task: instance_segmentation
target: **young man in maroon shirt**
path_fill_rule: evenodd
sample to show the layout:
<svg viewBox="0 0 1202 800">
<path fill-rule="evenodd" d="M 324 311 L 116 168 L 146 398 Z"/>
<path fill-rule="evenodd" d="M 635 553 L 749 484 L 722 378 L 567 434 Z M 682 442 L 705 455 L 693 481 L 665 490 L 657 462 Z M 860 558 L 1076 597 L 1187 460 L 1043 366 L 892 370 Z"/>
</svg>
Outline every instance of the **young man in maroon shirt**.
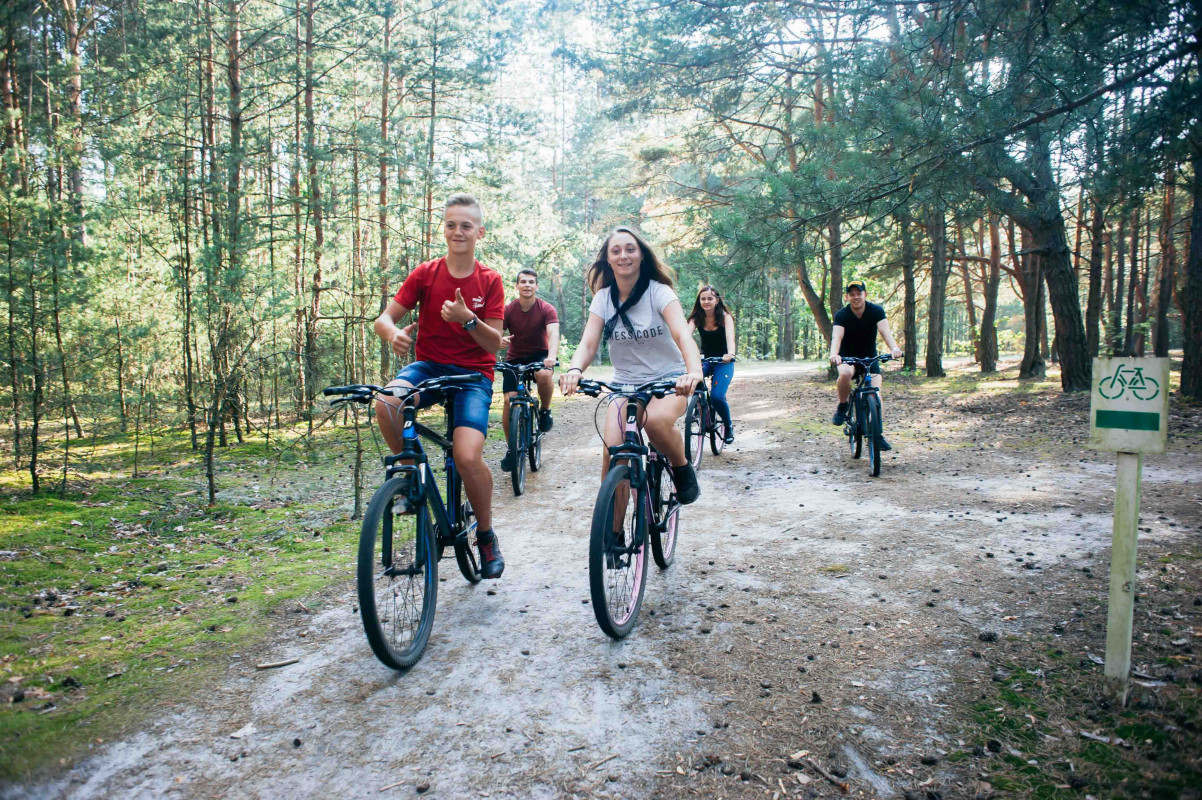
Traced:
<svg viewBox="0 0 1202 800">
<path fill-rule="evenodd" d="M 453 194 L 445 203 L 443 230 L 448 254 L 415 268 L 375 323 L 375 332 L 399 358 L 404 358 L 416 341 L 416 361 L 403 368 L 388 386 L 412 386 L 430 378 L 474 372 L 480 374 L 479 382 L 465 385 L 454 393 L 453 457 L 478 522 L 477 540 L 481 558 L 481 575 L 485 578 L 499 578 L 505 566 L 491 520 L 492 475 L 482 456 L 487 429 L 496 354 L 501 347 L 504 294 L 502 276 L 475 260 L 475 247 L 485 232 L 480 205 L 470 194 Z M 382 435 L 393 453 L 402 451 L 402 415 L 393 398 L 378 398 L 376 410 Z M 417 306 L 418 320 L 399 328 L 404 315 Z"/>
<path fill-rule="evenodd" d="M 552 369 L 556 363 L 559 340 L 559 321 L 555 307 L 537 296 L 537 273 L 531 269 L 524 269 L 518 272 L 516 282 L 517 296 L 504 310 L 504 328 L 510 330 L 510 335 L 503 338 L 503 345 L 508 347 L 506 361 L 516 364 L 541 363 L 549 369 L 536 373 L 535 380 L 540 401 L 539 426 L 542 432 L 551 431 L 553 421 L 550 406 L 553 393 Z M 506 371 L 503 375 L 503 390 L 505 394 L 502 418 L 502 428 L 508 439 L 510 400 L 518 389 L 516 378 Z M 501 462 L 501 468 L 507 471 L 513 468 L 508 452 Z"/>
</svg>

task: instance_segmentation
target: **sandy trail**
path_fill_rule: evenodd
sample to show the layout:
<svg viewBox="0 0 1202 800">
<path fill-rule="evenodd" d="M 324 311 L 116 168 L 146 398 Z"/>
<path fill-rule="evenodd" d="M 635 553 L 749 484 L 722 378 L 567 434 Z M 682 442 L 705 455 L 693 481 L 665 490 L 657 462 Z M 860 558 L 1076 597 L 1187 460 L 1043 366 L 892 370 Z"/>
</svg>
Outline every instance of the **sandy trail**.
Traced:
<svg viewBox="0 0 1202 800">
<path fill-rule="evenodd" d="M 555 430 L 545 439 L 544 464 L 518 499 L 497 471 L 496 519 L 508 566 L 502 581 L 469 586 L 444 558 L 434 633 L 422 661 L 403 675 L 376 662 L 361 632 L 348 564 L 346 589 L 313 618 L 299 616 L 264 653 L 231 655 L 226 673 L 207 695 L 93 756 L 51 783 L 9 791 L 7 797 L 337 797 L 402 796 L 482 797 L 757 796 L 776 789 L 808 796 L 836 792 L 822 780 L 786 784 L 782 755 L 804 747 L 844 774 L 864 796 L 901 797 L 903 788 L 946 768 L 919 766 L 919 758 L 955 748 L 955 686 L 989 667 L 971 656 L 981 629 L 1022 636 L 1057 623 L 1040 598 L 1071 591 L 1065 576 L 1088 564 L 1105 576 L 1114 463 L 1100 454 L 1049 460 L 984 446 L 988 429 L 958 431 L 962 444 L 948 448 L 923 432 L 917 407 L 886 401 L 901 432 L 878 481 L 848 457 L 833 430 L 813 425 L 829 414 L 831 387 L 813 381 L 813 367 L 742 368 L 732 390 L 739 440 L 723 457 L 705 456 L 700 503 L 685 509 L 676 564 L 665 573 L 652 566 L 640 627 L 625 642 L 613 643 L 598 630 L 587 598 L 587 526 L 600 475 L 591 401 L 558 405 Z M 1147 460 L 1147 486 L 1197 483 L 1199 457 Z M 1195 521 L 1170 513 L 1148 524 L 1148 539 L 1172 540 Z M 257 672 L 252 660 L 295 658 L 299 664 Z"/>
</svg>

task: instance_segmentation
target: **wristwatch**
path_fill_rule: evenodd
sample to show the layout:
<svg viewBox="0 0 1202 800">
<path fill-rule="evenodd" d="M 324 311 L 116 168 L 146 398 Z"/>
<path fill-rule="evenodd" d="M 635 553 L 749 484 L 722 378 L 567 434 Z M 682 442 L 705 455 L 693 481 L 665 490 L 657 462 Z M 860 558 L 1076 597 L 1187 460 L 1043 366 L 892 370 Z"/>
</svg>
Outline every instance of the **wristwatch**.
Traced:
<svg viewBox="0 0 1202 800">
<path fill-rule="evenodd" d="M 462 324 L 463 329 L 467 331 L 472 331 L 477 327 L 479 320 L 474 314 L 471 320 Z"/>
</svg>

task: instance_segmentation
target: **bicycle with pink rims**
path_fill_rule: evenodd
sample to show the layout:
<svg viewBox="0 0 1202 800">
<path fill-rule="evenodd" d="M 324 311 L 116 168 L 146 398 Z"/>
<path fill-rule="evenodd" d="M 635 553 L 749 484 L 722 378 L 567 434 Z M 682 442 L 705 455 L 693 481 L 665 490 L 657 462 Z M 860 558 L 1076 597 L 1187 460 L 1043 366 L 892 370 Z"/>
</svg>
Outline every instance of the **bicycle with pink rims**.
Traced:
<svg viewBox="0 0 1202 800">
<path fill-rule="evenodd" d="M 635 628 L 646 585 L 648 544 L 658 566 L 664 570 L 672 563 L 676 546 L 680 504 L 677 500 L 668 459 L 644 440 L 639 411 L 652 398 L 660 398 L 675 392 L 675 380 L 653 382 L 638 386 L 609 384 L 601 381 L 581 380 L 577 390 L 594 398 L 607 389 L 614 397 L 612 401 L 623 404 L 619 412 L 623 423 L 624 439 L 621 444 L 607 448 L 610 455 L 609 469 L 599 491 L 593 513 L 589 550 L 589 567 L 591 602 L 598 624 L 605 633 L 615 639 L 622 639 Z"/>
</svg>

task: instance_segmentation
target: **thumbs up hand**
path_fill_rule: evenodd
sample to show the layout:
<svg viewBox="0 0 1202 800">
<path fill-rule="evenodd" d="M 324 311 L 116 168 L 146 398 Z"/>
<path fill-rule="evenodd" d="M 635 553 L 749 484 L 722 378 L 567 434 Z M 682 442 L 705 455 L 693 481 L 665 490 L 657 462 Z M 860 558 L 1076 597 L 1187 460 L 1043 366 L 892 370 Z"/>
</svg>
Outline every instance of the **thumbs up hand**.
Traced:
<svg viewBox="0 0 1202 800">
<path fill-rule="evenodd" d="M 465 301 L 460 290 L 455 288 L 455 301 L 444 301 L 441 311 L 441 315 L 443 320 L 461 325 L 468 322 L 475 317 L 475 314 L 467 308 Z"/>
<path fill-rule="evenodd" d="M 412 347 L 417 330 L 418 323 L 414 322 L 403 328 L 397 328 L 394 333 L 390 342 L 390 346 L 393 353 L 400 358 L 404 358 L 408 353 Z"/>
</svg>

